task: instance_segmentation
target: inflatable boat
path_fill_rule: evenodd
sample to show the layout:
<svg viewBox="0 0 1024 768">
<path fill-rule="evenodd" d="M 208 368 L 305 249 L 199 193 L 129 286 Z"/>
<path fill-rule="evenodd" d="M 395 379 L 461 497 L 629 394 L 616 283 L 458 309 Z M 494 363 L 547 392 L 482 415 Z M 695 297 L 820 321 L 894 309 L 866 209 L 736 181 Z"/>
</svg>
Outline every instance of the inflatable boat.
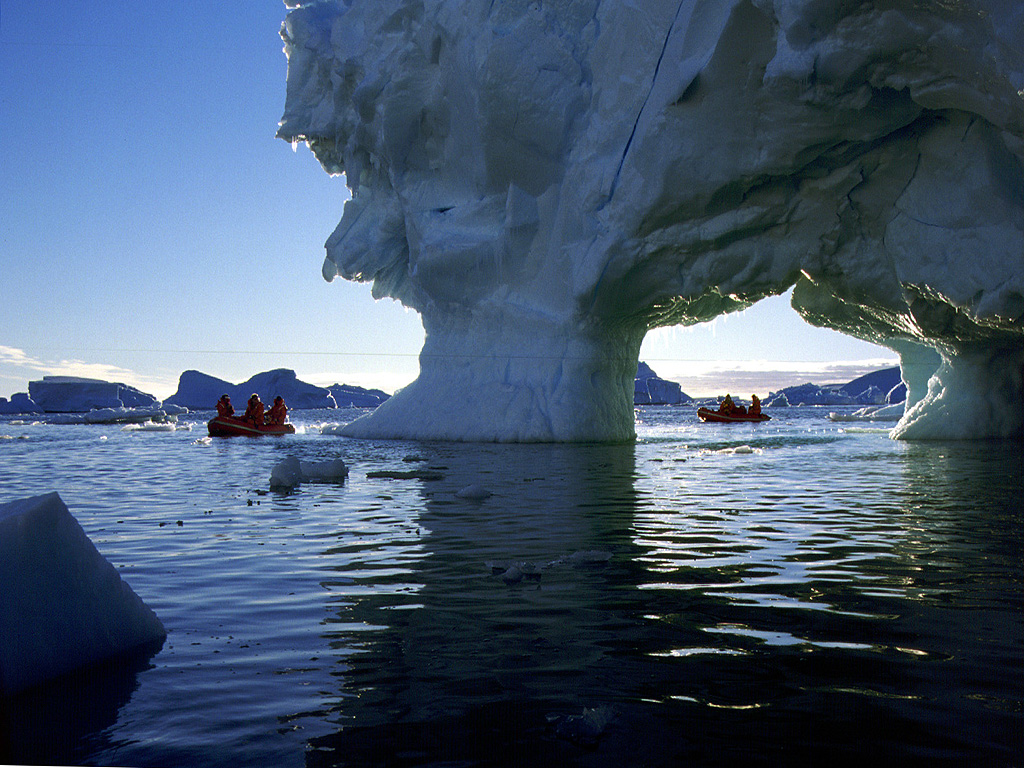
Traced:
<svg viewBox="0 0 1024 768">
<path fill-rule="evenodd" d="M 294 434 L 296 429 L 289 423 L 278 425 L 266 425 L 256 428 L 242 419 L 236 417 L 218 416 L 208 422 L 209 435 L 218 437 L 237 436 L 241 435 L 252 436 Z"/>
<path fill-rule="evenodd" d="M 697 410 L 698 417 L 704 422 L 723 423 L 757 423 L 769 420 L 770 418 L 767 414 L 761 413 L 756 415 L 744 414 L 736 414 L 728 415 L 702 407 Z"/>
</svg>

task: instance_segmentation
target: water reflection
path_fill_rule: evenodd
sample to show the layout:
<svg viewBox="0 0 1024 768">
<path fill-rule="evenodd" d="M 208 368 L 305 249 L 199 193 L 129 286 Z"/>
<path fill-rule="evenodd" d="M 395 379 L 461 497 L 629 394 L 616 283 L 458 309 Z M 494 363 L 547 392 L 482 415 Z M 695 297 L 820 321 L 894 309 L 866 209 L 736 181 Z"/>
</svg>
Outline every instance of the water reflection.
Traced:
<svg viewBox="0 0 1024 768">
<path fill-rule="evenodd" d="M 771 765 L 836 758 L 938 764 L 982 756 L 995 765 L 1010 765 L 1020 750 L 1022 684 L 1005 678 L 1022 651 L 1019 447 L 990 451 L 985 462 L 965 447 L 901 446 L 902 473 L 872 473 L 878 459 L 868 451 L 838 460 L 828 478 L 802 478 L 791 471 L 792 455 L 766 453 L 743 468 L 681 451 L 678 463 L 642 445 L 621 446 L 426 446 L 421 465 L 443 472 L 444 479 L 420 484 L 419 513 L 383 558 L 365 559 L 337 572 L 332 588 L 350 586 L 332 619 L 351 652 L 339 668 L 338 733 L 310 742 L 309 765 L 532 764 Z M 495 494 L 484 501 L 461 501 L 455 493 L 474 482 Z M 524 577 L 503 579 L 499 572 L 514 562 Z M 372 559 L 373 588 L 357 589 Z M 744 476 L 734 491 L 720 479 Z"/>
<path fill-rule="evenodd" d="M 342 675 L 344 728 L 334 737 L 318 740 L 310 761 L 369 764 L 419 752 L 433 760 L 443 753 L 474 761 L 501 759 L 503 749 L 532 742 L 523 733 L 544 734 L 549 717 L 570 716 L 610 703 L 607 676 L 593 673 L 621 644 L 617 602 L 629 599 L 629 575 L 637 551 L 629 536 L 629 522 L 645 502 L 635 491 L 635 446 L 494 446 L 431 446 L 422 451 L 425 465 L 444 471 L 444 481 L 423 482 L 418 542 L 424 552 L 400 579 L 406 588 L 361 596 L 339 612 L 339 620 L 383 628 L 368 635 Z M 483 501 L 459 500 L 456 492 L 470 484 L 483 485 L 494 494 Z M 523 577 L 502 579 L 501 572 L 514 563 L 527 573 Z M 484 728 L 489 738 L 478 742 L 465 735 Z"/>
<path fill-rule="evenodd" d="M 116 721 L 120 710 L 131 698 L 138 686 L 138 675 L 150 667 L 150 659 L 160 650 L 162 640 L 115 660 L 67 674 L 45 684 L 35 686 L 12 697 L 0 697 L 0 756 L 5 764 L 85 764 L 89 756 L 109 743 L 107 731 Z"/>
</svg>

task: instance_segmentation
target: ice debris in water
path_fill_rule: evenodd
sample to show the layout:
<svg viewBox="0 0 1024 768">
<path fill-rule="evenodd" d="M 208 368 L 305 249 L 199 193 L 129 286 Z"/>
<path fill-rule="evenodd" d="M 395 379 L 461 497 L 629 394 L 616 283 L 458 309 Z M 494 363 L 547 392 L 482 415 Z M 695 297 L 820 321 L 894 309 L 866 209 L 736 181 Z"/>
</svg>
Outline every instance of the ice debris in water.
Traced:
<svg viewBox="0 0 1024 768">
<path fill-rule="evenodd" d="M 554 726 L 556 736 L 582 746 L 594 746 L 612 721 L 613 717 L 612 708 L 605 706 L 594 708 L 585 708 L 582 714 L 565 716 L 556 714 L 548 714 L 547 721 Z"/>
<path fill-rule="evenodd" d="M 564 565 L 578 566 L 603 565 L 611 560 L 613 553 L 602 550 L 581 550 L 548 562 L 540 566 L 528 561 L 488 561 L 484 564 L 491 571 L 492 575 L 500 575 L 503 581 L 510 586 L 519 583 L 524 580 L 531 581 L 537 581 L 541 579 L 542 571 L 551 568 Z"/>
<path fill-rule="evenodd" d="M 481 501 L 493 496 L 492 492 L 481 485 L 475 484 L 471 484 L 459 490 L 455 495 L 459 499 Z"/>
<path fill-rule="evenodd" d="M 146 432 L 174 432 L 177 428 L 175 424 L 171 423 L 165 423 L 148 421 L 143 423 L 133 424 L 128 424 L 122 427 L 120 431 L 129 432 L 143 431 Z"/>
<path fill-rule="evenodd" d="M 158 642 L 167 635 L 162 623 L 96 548 L 56 492 L 0 504 L 0 693 L 10 694 L 90 664 L 103 661 Z"/>
<path fill-rule="evenodd" d="M 730 446 L 717 449 L 702 449 L 701 453 L 707 455 L 751 455 L 763 453 L 763 449 L 746 445 Z"/>
<path fill-rule="evenodd" d="M 311 462 L 301 461 L 296 457 L 290 456 L 273 467 L 270 479 L 270 488 L 275 489 L 290 489 L 296 487 L 302 483 L 317 482 L 343 482 L 348 475 L 348 467 L 341 458 L 323 462 Z"/>
<path fill-rule="evenodd" d="M 904 407 L 903 403 L 879 407 L 875 406 L 864 407 L 848 414 L 834 412 L 830 412 L 828 416 L 830 420 L 837 422 L 876 421 L 889 421 L 896 422 L 900 420 L 904 414 Z"/>
</svg>

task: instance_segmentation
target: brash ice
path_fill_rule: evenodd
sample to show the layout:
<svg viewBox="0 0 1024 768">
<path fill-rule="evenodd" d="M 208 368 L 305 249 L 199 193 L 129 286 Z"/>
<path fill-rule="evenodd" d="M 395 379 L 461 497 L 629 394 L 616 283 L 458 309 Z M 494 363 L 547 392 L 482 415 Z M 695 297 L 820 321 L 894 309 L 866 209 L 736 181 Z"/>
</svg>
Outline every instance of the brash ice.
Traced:
<svg viewBox="0 0 1024 768">
<path fill-rule="evenodd" d="M 286 105 L 278 136 L 307 143 L 329 174 L 344 174 L 353 196 L 328 244 L 323 276 L 373 282 L 374 297 L 392 296 L 421 313 L 426 334 L 417 381 L 347 429 L 354 436 L 516 441 L 628 440 L 634 436 L 632 398 L 639 346 L 649 328 L 707 320 L 794 287 L 793 306 L 805 319 L 897 350 L 909 391 L 906 413 L 893 434 L 905 438 L 1020 436 L 1024 427 L 1024 6 L 1013 0 L 896 0 L 880 3 L 803 0 L 543 0 L 345 0 L 337 2 L 293 2 L 282 31 L 289 61 Z"/>
</svg>

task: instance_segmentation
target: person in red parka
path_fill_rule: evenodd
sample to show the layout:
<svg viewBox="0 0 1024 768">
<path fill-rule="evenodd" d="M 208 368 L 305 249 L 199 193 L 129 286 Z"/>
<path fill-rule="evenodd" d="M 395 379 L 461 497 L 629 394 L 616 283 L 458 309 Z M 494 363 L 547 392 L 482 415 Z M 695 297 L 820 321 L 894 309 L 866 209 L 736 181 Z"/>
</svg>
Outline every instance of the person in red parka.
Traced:
<svg viewBox="0 0 1024 768">
<path fill-rule="evenodd" d="M 267 425 L 282 425 L 286 422 L 287 408 L 283 399 L 280 395 L 276 397 L 267 417 Z"/>
<path fill-rule="evenodd" d="M 252 426 L 258 429 L 264 425 L 264 405 L 261 401 L 258 394 L 254 393 L 249 399 L 243 419 Z"/>
<path fill-rule="evenodd" d="M 216 405 L 218 417 L 229 417 L 234 415 L 234 409 L 230 401 L 230 397 L 225 393 L 217 402 Z"/>
</svg>

